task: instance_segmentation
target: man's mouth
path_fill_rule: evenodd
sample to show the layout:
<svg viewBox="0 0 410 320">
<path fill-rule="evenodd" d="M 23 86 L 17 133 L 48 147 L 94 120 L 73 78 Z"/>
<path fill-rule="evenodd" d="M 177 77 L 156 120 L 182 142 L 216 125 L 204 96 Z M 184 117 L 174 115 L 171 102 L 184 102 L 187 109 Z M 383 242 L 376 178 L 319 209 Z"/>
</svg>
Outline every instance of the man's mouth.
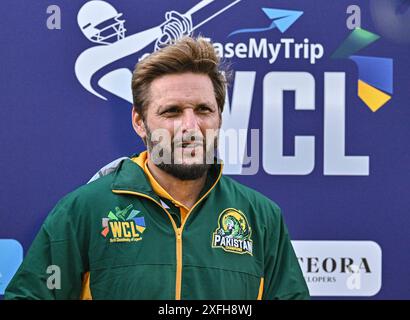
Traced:
<svg viewBox="0 0 410 320">
<path fill-rule="evenodd" d="M 199 147 L 202 147 L 203 145 L 202 143 L 194 142 L 183 142 L 179 144 L 178 143 L 177 147 L 180 147 L 184 149 L 189 149 L 187 148 L 191 149 Z"/>
</svg>

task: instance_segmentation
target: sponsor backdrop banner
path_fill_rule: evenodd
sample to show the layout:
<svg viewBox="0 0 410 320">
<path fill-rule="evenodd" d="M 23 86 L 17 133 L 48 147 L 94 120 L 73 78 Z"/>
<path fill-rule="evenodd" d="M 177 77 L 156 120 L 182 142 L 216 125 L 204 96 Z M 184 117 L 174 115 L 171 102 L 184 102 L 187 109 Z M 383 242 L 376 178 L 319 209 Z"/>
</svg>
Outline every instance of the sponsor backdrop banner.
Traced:
<svg viewBox="0 0 410 320">
<path fill-rule="evenodd" d="M 320 298 L 364 298 L 371 299 L 410 298 L 408 266 L 410 262 L 410 201 L 409 100 L 410 2 L 402 0 L 349 1 L 345 0 L 284 1 L 278 0 L 172 0 L 49 1 L 7 0 L 1 2 L 0 101 L 0 180 L 0 295 L 27 251 L 47 214 L 61 197 L 87 181 L 104 165 L 119 157 L 128 156 L 145 148 L 131 127 L 131 72 L 136 62 L 157 49 L 164 42 L 192 32 L 210 38 L 219 54 L 230 62 L 234 71 L 225 106 L 222 129 L 226 132 L 219 153 L 226 163 L 225 173 L 268 196 L 282 208 L 300 263 L 313 296 Z"/>
</svg>

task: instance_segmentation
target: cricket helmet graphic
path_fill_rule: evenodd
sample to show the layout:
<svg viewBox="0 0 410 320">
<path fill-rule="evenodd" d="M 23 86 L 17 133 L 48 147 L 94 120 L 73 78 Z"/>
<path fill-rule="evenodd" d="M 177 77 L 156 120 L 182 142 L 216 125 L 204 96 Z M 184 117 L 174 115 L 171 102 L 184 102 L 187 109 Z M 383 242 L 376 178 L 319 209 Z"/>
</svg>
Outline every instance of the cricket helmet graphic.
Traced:
<svg viewBox="0 0 410 320">
<path fill-rule="evenodd" d="M 93 42 L 100 44 L 109 44 L 124 38 L 126 29 L 124 27 L 125 20 L 119 20 L 123 13 L 120 13 L 110 4 L 104 1 L 98 0 L 94 0 L 85 3 L 80 9 L 77 16 L 77 21 L 79 26 L 86 38 Z"/>
</svg>

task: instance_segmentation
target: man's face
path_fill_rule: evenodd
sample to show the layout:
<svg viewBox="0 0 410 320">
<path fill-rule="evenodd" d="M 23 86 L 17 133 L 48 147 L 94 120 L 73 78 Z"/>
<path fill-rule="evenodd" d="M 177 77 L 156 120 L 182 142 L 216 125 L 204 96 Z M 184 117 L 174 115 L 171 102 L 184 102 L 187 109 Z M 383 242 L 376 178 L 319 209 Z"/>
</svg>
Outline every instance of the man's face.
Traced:
<svg viewBox="0 0 410 320">
<path fill-rule="evenodd" d="M 221 119 L 215 96 L 213 85 L 208 75 L 189 73 L 162 76 L 151 83 L 149 95 L 149 104 L 145 110 L 144 119 L 133 111 L 133 124 L 136 131 L 146 142 L 150 159 L 157 166 L 172 175 L 182 180 L 192 180 L 203 176 L 213 161 L 214 151 L 216 147 L 216 140 L 221 123 Z"/>
</svg>

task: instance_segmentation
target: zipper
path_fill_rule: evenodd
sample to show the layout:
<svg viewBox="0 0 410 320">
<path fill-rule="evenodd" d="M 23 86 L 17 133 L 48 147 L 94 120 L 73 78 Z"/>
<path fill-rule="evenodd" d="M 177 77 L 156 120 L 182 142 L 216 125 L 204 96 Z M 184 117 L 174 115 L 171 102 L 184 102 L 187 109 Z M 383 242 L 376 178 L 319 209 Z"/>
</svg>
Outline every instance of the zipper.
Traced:
<svg viewBox="0 0 410 320">
<path fill-rule="evenodd" d="M 176 236 L 176 256 L 177 260 L 176 267 L 176 288 L 175 299 L 180 301 L 181 293 L 182 267 L 182 227 L 178 228 L 177 227 L 171 215 L 168 210 L 163 207 L 160 203 L 153 198 L 144 194 L 132 191 L 120 190 L 112 190 L 113 193 L 120 194 L 126 194 L 140 196 L 150 200 L 154 202 L 164 210 L 168 216 L 170 220 Z"/>
<path fill-rule="evenodd" d="M 182 276 L 182 224 L 181 227 L 176 229 L 176 253 L 177 257 L 176 274 L 176 291 L 175 296 L 176 300 L 181 300 L 181 296 Z"/>
<path fill-rule="evenodd" d="M 210 189 L 196 202 L 188 212 L 185 218 L 181 222 L 181 227 L 175 229 L 176 233 L 177 243 L 177 260 L 176 283 L 176 300 L 181 300 L 182 273 L 182 234 L 185 224 L 189 217 L 192 212 L 195 208 L 213 189 L 216 185 L 220 179 L 222 175 L 222 167 L 218 176 L 218 177 Z M 173 218 L 170 216 L 171 220 Z"/>
<path fill-rule="evenodd" d="M 168 216 L 172 224 L 175 233 L 176 239 L 176 283 L 175 300 L 181 300 L 182 273 L 182 233 L 186 222 L 189 216 L 195 208 L 213 189 L 216 185 L 220 179 L 222 175 L 222 167 L 216 180 L 212 186 L 192 207 L 188 212 L 185 218 L 181 223 L 179 229 L 176 225 L 174 220 L 168 210 L 164 208 L 161 204 L 153 198 L 142 193 L 132 191 L 122 190 L 112 190 L 113 193 L 120 194 L 124 194 L 135 195 L 143 197 L 152 201 L 162 208 Z"/>
</svg>

